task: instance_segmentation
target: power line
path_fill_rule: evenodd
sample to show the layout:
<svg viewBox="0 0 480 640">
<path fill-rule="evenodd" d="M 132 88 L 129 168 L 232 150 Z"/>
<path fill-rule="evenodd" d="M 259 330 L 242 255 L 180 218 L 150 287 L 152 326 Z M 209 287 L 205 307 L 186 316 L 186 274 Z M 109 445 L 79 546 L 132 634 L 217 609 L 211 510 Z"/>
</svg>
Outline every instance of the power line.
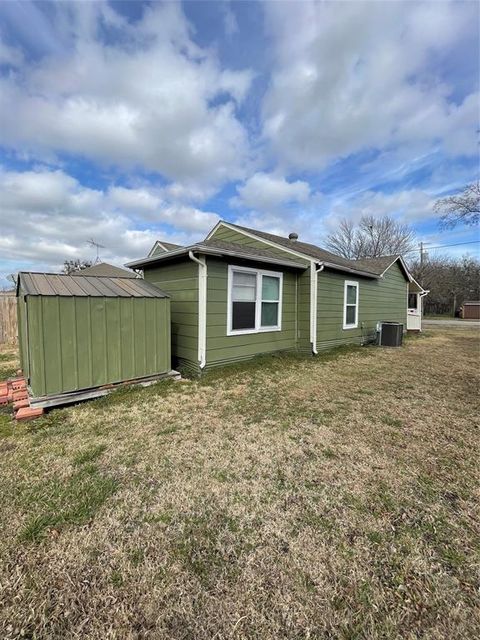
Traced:
<svg viewBox="0 0 480 640">
<path fill-rule="evenodd" d="M 476 244 L 480 243 L 480 239 L 476 241 L 472 241 L 457 243 L 450 244 L 446 245 L 428 246 L 423 246 L 423 248 L 418 247 L 420 248 L 410 250 L 403 253 L 410 253 L 420 251 L 428 251 L 434 249 L 451 247 L 472 244 Z M 421 244 L 425 245 L 425 243 Z"/>
</svg>

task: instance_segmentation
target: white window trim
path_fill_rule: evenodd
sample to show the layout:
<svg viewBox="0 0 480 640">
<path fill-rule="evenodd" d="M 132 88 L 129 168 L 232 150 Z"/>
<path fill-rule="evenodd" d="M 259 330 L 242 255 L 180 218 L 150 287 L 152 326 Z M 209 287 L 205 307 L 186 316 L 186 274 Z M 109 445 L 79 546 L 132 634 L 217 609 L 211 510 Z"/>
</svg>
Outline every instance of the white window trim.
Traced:
<svg viewBox="0 0 480 640">
<path fill-rule="evenodd" d="M 227 336 L 274 332 L 281 331 L 282 323 L 283 299 L 283 273 L 232 265 L 228 265 L 227 304 Z M 249 329 L 232 330 L 232 300 L 233 272 L 242 272 L 256 275 L 256 299 L 255 328 Z M 265 276 L 279 277 L 278 325 L 271 327 L 261 327 L 261 309 L 262 297 L 261 276 Z"/>
<path fill-rule="evenodd" d="M 358 328 L 359 294 L 359 282 L 355 281 L 345 280 L 344 285 L 344 298 L 343 321 L 343 329 L 345 330 Z M 349 286 L 354 286 L 356 289 L 356 302 L 355 307 L 356 311 L 355 316 L 355 323 L 347 324 L 347 287 Z M 348 306 L 353 306 L 355 305 L 349 304 Z"/>
</svg>

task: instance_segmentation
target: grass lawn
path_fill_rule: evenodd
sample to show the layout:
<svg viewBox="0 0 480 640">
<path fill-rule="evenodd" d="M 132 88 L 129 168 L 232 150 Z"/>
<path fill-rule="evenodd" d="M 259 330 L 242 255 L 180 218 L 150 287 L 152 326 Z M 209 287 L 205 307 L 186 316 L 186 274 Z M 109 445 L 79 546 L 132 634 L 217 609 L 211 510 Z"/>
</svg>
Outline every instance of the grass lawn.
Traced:
<svg viewBox="0 0 480 640">
<path fill-rule="evenodd" d="M 419 638 L 432 640 L 478 638 L 480 621 L 479 583 L 478 422 L 478 335 L 472 330 L 441 330 L 409 339 L 402 350 L 373 348 L 344 350 L 313 359 L 289 357 L 266 358 L 249 365 L 216 372 L 199 381 L 164 382 L 147 389 L 122 390 L 104 399 L 53 412 L 38 421 L 15 426 L 6 412 L 0 413 L 0 637 L 42 639 L 228 639 L 296 639 Z M 15 368 L 14 356 L 3 353 L 0 366 Z"/>
</svg>

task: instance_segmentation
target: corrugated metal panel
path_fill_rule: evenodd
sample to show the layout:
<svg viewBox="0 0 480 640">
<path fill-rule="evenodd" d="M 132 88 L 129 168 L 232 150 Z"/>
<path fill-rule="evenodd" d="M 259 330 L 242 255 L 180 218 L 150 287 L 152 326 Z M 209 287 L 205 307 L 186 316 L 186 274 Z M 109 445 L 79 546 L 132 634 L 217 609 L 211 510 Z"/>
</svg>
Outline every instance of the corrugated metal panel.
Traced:
<svg viewBox="0 0 480 640">
<path fill-rule="evenodd" d="M 22 329 L 22 359 L 34 397 L 55 395 L 168 372 L 171 368 L 170 319 L 170 298 L 127 296 L 99 296 L 33 295 L 19 298 L 19 305 L 23 305 L 20 321 Z"/>
<path fill-rule="evenodd" d="M 21 287 L 23 295 L 68 296 L 83 297 L 87 296 L 96 297 L 126 297 L 163 298 L 169 296 L 157 287 L 138 278 L 124 278 L 112 277 L 53 274 L 26 272 L 19 273 Z"/>
</svg>

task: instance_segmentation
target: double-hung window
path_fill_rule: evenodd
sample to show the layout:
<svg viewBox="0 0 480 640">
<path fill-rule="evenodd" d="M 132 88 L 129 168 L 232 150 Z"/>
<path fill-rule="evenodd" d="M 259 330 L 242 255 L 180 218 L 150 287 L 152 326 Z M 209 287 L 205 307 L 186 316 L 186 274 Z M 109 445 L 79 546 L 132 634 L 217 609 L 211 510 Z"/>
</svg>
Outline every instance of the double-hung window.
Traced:
<svg viewBox="0 0 480 640">
<path fill-rule="evenodd" d="M 282 298 L 283 273 L 232 266 L 228 267 L 228 295 L 227 334 L 231 335 L 281 330 Z"/>
<path fill-rule="evenodd" d="M 359 286 L 358 282 L 352 281 L 345 281 L 344 288 L 344 306 L 343 329 L 350 329 L 358 327 L 358 317 L 359 295 Z"/>
</svg>

